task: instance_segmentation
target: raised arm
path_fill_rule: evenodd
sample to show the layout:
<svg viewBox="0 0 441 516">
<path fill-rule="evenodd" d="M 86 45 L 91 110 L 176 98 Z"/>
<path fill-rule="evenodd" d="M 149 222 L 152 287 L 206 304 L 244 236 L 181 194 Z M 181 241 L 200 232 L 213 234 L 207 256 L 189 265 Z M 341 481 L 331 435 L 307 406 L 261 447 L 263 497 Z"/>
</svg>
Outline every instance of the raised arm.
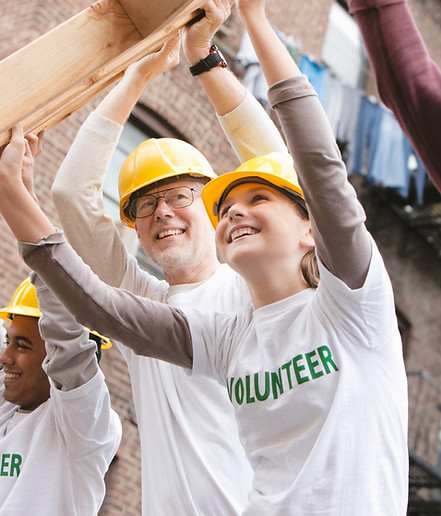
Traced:
<svg viewBox="0 0 441 516">
<path fill-rule="evenodd" d="M 111 408 L 110 396 L 103 373 L 100 371 L 96 357 L 96 341 L 89 339 L 89 332 L 77 322 L 37 275 L 32 273 L 31 277 L 36 289 L 39 307 L 42 314 L 39 320 L 40 333 L 45 343 L 47 354 L 42 366 L 56 389 L 51 391 L 51 398 L 55 407 L 53 420 L 64 437 L 63 444 L 69 454 L 79 459 L 90 454 L 96 454 L 101 447 L 102 453 L 112 458 L 120 442 L 122 430 L 118 416 Z M 78 414 L 78 400 L 81 400 L 81 418 Z"/>
<path fill-rule="evenodd" d="M 33 158 L 35 154 L 35 146 L 33 137 L 29 140 L 24 138 L 22 124 L 13 127 L 11 140 L 3 149 L 0 156 L 0 211 L 9 227 L 19 241 L 36 242 L 40 239 L 54 232 L 55 228 L 51 222 L 40 208 L 33 192 L 29 187 L 29 182 L 26 177 L 33 167 Z"/>
<path fill-rule="evenodd" d="M 312 87 L 301 73 L 288 51 L 280 40 L 266 17 L 264 0 L 238 0 L 237 4 L 242 22 L 247 30 L 270 88 L 269 98 L 278 115 L 292 155 L 309 210 L 318 255 L 324 265 L 351 288 L 361 287 L 367 274 L 371 256 L 371 242 L 364 224 L 365 215 L 361 206 L 356 199 L 355 192 L 347 180 L 347 173 L 325 113 Z"/>
<path fill-rule="evenodd" d="M 286 152 L 286 146 L 278 130 L 262 106 L 229 69 L 218 66 L 196 76 L 193 80 L 199 82 L 215 110 L 222 128 L 240 161 L 245 161 L 253 157 L 275 151 L 280 152 Z M 183 49 L 190 67 L 208 56 L 214 35 L 222 23 L 229 17 L 231 0 L 213 0 L 204 5 L 205 15 L 200 21 L 186 28 L 183 34 Z"/>
<path fill-rule="evenodd" d="M 95 356 L 96 346 L 94 341 L 89 341 L 89 333 L 80 325 L 72 317 L 36 275 L 31 274 L 37 293 L 39 308 L 43 315 L 39 320 L 39 330 L 46 347 L 46 356 L 43 367 L 48 375 L 59 390 L 72 390 L 86 383 L 96 374 L 98 367 Z M 33 188 L 33 181 L 34 159 L 42 151 L 42 136 L 28 135 L 27 139 L 23 141 L 21 133 L 19 138 L 15 135 L 15 146 L 20 145 L 24 142 L 25 148 L 21 164 L 21 180 L 31 199 L 38 205 L 38 200 Z M 19 163 L 19 150 L 15 149 L 17 164 Z M 13 149 L 8 149 L 2 159 L 4 160 Z"/>
<path fill-rule="evenodd" d="M 19 242 L 27 242 L 21 245 L 21 251 L 27 265 L 32 268 L 75 318 L 77 322 L 119 341 L 123 342 L 137 353 L 172 362 L 185 367 L 192 367 L 192 346 L 187 320 L 181 311 L 162 303 L 156 303 L 106 284 L 97 277 L 64 240 L 64 236 L 58 232 L 39 206 L 22 181 L 23 159 L 31 153 L 29 143 L 24 139 L 21 125 L 13 128 L 11 141 L 5 148 L 0 157 L 0 212 Z"/>
<path fill-rule="evenodd" d="M 129 67 L 121 80 L 103 100 L 82 126 L 58 172 L 52 187 L 52 196 L 63 228 L 71 244 L 84 260 L 103 280 L 112 285 L 119 286 L 125 276 L 128 255 L 119 233 L 104 205 L 102 191 L 105 174 L 117 144 L 122 128 L 145 86 L 152 78 L 174 66 L 179 60 L 179 38 L 173 38 L 165 44 L 159 52 L 147 56 Z"/>
<path fill-rule="evenodd" d="M 180 310 L 164 303 L 152 301 L 144 297 L 138 296 L 126 290 L 110 286 L 101 281 L 82 261 L 65 240 L 62 233 L 55 233 L 34 244 L 20 243 L 20 250 L 26 264 L 37 272 L 51 290 L 81 325 L 90 327 L 116 341 L 122 342 L 137 354 L 163 360 L 188 368 L 192 367 L 192 342 L 187 319 Z"/>
<path fill-rule="evenodd" d="M 441 133 L 441 72 L 430 56 L 405 0 L 348 0 L 349 8 L 359 26 L 376 78 L 379 94 L 385 105 L 391 109 L 422 161 L 429 175 L 437 188 L 441 193 L 441 148 L 438 137 Z"/>
</svg>

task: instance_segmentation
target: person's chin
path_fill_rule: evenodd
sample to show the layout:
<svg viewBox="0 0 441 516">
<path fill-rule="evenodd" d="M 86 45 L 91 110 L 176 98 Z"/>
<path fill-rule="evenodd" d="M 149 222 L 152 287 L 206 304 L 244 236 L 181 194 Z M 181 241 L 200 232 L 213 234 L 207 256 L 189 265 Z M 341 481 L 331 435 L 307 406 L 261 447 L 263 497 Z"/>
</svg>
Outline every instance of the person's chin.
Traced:
<svg viewBox="0 0 441 516">
<path fill-rule="evenodd" d="M 189 258 L 188 250 L 184 249 L 180 246 L 170 246 L 166 248 L 167 249 L 154 251 L 150 254 L 150 258 L 159 266 L 163 269 L 166 268 L 178 266 L 182 266 L 182 264 L 187 262 Z"/>
</svg>

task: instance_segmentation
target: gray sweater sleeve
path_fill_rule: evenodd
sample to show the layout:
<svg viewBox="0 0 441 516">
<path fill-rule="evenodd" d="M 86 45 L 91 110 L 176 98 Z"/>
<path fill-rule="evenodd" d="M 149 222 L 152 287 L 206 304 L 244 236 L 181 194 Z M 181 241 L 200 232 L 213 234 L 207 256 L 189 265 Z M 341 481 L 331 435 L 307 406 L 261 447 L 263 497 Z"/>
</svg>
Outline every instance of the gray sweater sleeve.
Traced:
<svg viewBox="0 0 441 516">
<path fill-rule="evenodd" d="M 289 150 L 294 159 L 294 163 L 309 211 L 318 256 L 327 269 L 352 289 L 360 288 L 363 284 L 367 274 L 371 258 L 371 241 L 364 223 L 366 214 L 357 199 L 352 185 L 348 182 L 346 169 L 324 110 L 315 91 L 305 76 L 301 75 L 274 84 L 269 91 L 269 100 L 279 117 L 287 142 Z"/>
<path fill-rule="evenodd" d="M 110 286 L 100 280 L 72 249 L 65 239 L 63 234 L 59 232 L 44 238 L 36 244 L 20 243 L 19 249 L 25 263 L 37 273 L 60 301 L 79 323 L 95 330 L 111 339 L 121 342 L 137 354 L 159 359 L 188 368 L 192 367 L 192 348 L 191 337 L 187 320 L 182 311 L 168 305 L 137 296 L 128 291 Z"/>
<path fill-rule="evenodd" d="M 39 320 L 39 329 L 46 346 L 46 357 L 43 363 L 43 368 L 51 379 L 56 388 L 66 391 L 74 389 L 86 383 L 94 377 L 98 370 L 98 364 L 95 356 L 96 348 L 96 342 L 89 339 L 89 333 L 83 326 L 79 325 L 71 315 L 46 286 L 38 275 L 31 273 L 31 279 L 36 288 L 39 307 L 42 314 Z"/>
</svg>

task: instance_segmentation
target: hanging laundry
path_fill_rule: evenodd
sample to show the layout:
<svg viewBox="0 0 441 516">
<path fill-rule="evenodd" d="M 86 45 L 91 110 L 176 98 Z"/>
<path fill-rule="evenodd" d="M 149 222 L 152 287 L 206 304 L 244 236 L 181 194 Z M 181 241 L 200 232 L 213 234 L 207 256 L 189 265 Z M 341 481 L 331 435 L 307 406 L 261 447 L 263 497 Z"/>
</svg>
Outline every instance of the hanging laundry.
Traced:
<svg viewBox="0 0 441 516">
<path fill-rule="evenodd" d="M 366 175 L 372 165 L 378 139 L 383 110 L 377 102 L 373 102 L 369 97 L 363 96 L 362 98 L 357 120 L 355 140 L 354 155 L 351 173 Z"/>
<path fill-rule="evenodd" d="M 408 182 L 409 171 L 408 166 L 408 155 L 405 151 L 405 143 L 404 134 L 400 126 L 391 111 L 385 108 L 381 108 L 383 112 L 379 129 L 379 135 L 372 161 L 369 168 L 367 177 L 369 181 L 388 188 L 403 189 Z"/>
<path fill-rule="evenodd" d="M 364 94 L 362 90 L 349 85 L 343 85 L 342 92 L 343 99 L 341 108 L 340 117 L 337 127 L 336 137 L 340 145 L 344 145 L 345 152 L 343 157 L 348 171 L 353 171 L 353 165 L 357 125 L 361 103 L 361 99 Z"/>
<path fill-rule="evenodd" d="M 323 106 L 325 95 L 325 75 L 324 68 L 319 65 L 306 54 L 302 54 L 302 56 L 299 64 L 299 68 L 302 73 L 306 75 L 316 91 L 319 99 Z"/>
<path fill-rule="evenodd" d="M 343 103 L 343 86 L 341 81 L 330 69 L 326 68 L 324 72 L 324 101 L 323 106 L 335 136 L 337 136 L 338 126 L 340 122 Z"/>
<path fill-rule="evenodd" d="M 413 149 L 408 139 L 404 134 L 404 150 L 406 162 L 408 163 L 408 173 L 406 178 L 407 180 L 403 188 L 399 190 L 399 194 L 404 198 L 408 200 L 409 196 L 411 182 L 413 181 L 416 195 L 416 205 L 421 206 L 424 202 L 424 194 L 426 183 L 427 173 L 423 164 L 417 153 Z"/>
</svg>

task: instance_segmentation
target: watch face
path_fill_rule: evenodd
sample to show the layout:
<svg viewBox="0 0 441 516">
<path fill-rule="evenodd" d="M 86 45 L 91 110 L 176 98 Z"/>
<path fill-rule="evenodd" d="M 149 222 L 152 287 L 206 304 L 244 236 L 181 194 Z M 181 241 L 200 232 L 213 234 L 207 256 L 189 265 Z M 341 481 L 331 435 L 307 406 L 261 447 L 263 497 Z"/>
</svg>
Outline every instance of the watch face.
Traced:
<svg viewBox="0 0 441 516">
<path fill-rule="evenodd" d="M 216 53 L 219 57 L 219 65 L 217 66 L 222 66 L 222 68 L 226 68 L 227 64 L 227 62 L 224 56 L 217 46 L 216 45 L 215 50 Z"/>
<path fill-rule="evenodd" d="M 218 54 L 221 60 L 222 65 L 220 66 L 225 67 L 227 66 L 227 63 L 223 55 L 219 49 L 218 50 Z"/>
<path fill-rule="evenodd" d="M 227 67 L 227 63 L 222 53 L 219 48 L 215 45 L 212 45 L 211 50 L 211 54 L 217 54 L 219 61 L 218 66 L 225 67 Z"/>
</svg>

